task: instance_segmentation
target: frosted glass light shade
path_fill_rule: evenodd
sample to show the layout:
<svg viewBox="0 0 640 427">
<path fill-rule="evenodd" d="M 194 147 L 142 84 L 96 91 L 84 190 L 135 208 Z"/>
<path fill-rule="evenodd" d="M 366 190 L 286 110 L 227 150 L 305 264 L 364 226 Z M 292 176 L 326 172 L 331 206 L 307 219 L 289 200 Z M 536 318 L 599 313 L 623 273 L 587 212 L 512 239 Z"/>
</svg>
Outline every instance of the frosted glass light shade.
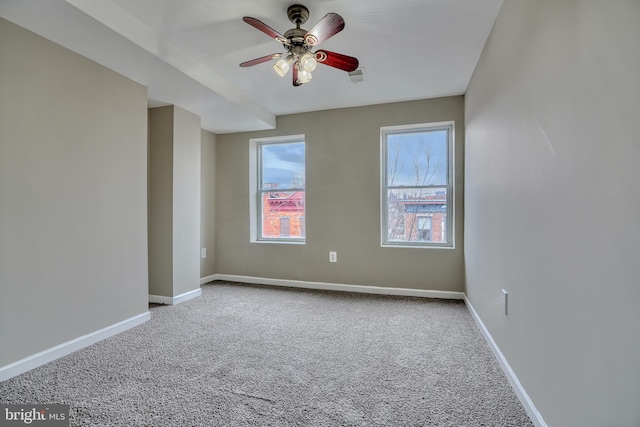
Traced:
<svg viewBox="0 0 640 427">
<path fill-rule="evenodd" d="M 293 56 L 290 55 L 285 58 L 283 58 L 279 60 L 275 63 L 273 67 L 276 72 L 279 76 L 284 77 L 287 73 L 289 71 L 290 65 L 293 60 Z"/>
<path fill-rule="evenodd" d="M 317 62 L 315 58 L 315 55 L 309 52 L 308 52 L 301 56 L 301 57 L 299 61 L 301 66 L 301 70 L 305 71 L 310 72 L 314 71 L 317 65 Z"/>
<path fill-rule="evenodd" d="M 298 78 L 298 83 L 303 84 L 308 82 L 312 80 L 312 74 L 309 72 L 303 69 L 299 69 Z"/>
</svg>

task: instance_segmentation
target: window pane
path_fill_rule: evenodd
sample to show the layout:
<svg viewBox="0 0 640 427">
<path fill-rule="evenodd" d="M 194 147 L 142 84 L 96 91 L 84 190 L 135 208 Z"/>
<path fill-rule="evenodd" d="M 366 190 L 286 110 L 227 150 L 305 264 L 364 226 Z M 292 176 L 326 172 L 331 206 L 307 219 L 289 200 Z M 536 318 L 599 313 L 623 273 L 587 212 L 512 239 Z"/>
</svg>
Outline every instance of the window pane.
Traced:
<svg viewBox="0 0 640 427">
<path fill-rule="evenodd" d="M 305 201 L 305 191 L 299 191 L 291 192 L 283 191 L 268 191 L 262 193 L 262 238 L 304 238 L 305 234 L 304 225 Z"/>
<path fill-rule="evenodd" d="M 447 238 L 446 220 L 447 216 L 447 187 L 437 187 L 435 188 L 408 188 L 387 190 L 387 241 L 394 242 L 420 242 L 447 243 Z"/>
<path fill-rule="evenodd" d="M 290 217 L 282 216 L 284 217 L 280 217 L 280 237 L 289 237 L 290 233 Z"/>
<path fill-rule="evenodd" d="M 446 130 L 435 130 L 404 133 L 393 133 L 387 134 L 387 186 L 414 186 L 437 185 L 447 185 L 447 150 L 448 138 Z"/>
<path fill-rule="evenodd" d="M 262 190 L 300 188 L 304 188 L 305 164 L 305 146 L 304 142 L 295 142 L 291 143 L 273 143 L 261 145 L 261 160 L 262 164 L 260 181 Z"/>
</svg>

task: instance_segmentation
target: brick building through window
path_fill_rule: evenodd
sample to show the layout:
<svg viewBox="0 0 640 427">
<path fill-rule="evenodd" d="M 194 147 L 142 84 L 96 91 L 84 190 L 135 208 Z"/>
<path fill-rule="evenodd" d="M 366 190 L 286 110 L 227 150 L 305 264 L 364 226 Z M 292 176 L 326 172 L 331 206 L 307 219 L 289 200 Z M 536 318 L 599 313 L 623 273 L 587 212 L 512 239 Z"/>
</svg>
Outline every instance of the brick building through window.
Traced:
<svg viewBox="0 0 640 427">
<path fill-rule="evenodd" d="M 305 238 L 305 225 L 304 221 L 305 203 L 305 193 L 301 191 L 279 191 L 275 190 L 263 194 L 262 207 L 262 232 L 264 237 L 280 237 L 301 238 Z"/>
<path fill-rule="evenodd" d="M 389 217 L 393 219 L 393 226 L 390 231 L 389 240 L 406 241 L 445 242 L 447 237 L 446 231 L 447 205 L 447 198 L 445 192 L 437 192 L 437 194 L 417 197 L 410 196 L 405 194 L 399 197 L 391 197 L 389 205 L 390 208 Z"/>
</svg>

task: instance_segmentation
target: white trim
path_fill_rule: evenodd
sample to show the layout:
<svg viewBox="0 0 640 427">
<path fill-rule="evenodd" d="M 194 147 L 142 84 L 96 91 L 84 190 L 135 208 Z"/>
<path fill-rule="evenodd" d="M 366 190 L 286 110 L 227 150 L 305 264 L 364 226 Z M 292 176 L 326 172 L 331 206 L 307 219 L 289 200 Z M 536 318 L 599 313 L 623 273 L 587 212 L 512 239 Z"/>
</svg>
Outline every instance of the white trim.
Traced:
<svg viewBox="0 0 640 427">
<path fill-rule="evenodd" d="M 250 141 L 252 143 L 279 143 L 294 142 L 299 140 L 303 142 L 305 138 L 305 134 L 296 134 L 292 135 L 278 136 L 269 137 L 251 138 Z"/>
<path fill-rule="evenodd" d="M 69 354 L 139 325 L 147 321 L 151 318 L 150 312 L 147 311 L 138 315 L 104 328 L 76 338 L 27 357 L 5 366 L 0 367 L 0 382 L 4 381 Z"/>
<path fill-rule="evenodd" d="M 218 279 L 216 279 L 217 275 L 215 273 L 214 275 L 206 276 L 201 278 L 200 281 L 200 285 L 202 285 Z"/>
<path fill-rule="evenodd" d="M 536 427 L 547 427 L 546 423 L 530 398 L 514 372 L 510 366 L 507 360 L 497 345 L 493 338 L 469 300 L 465 294 L 464 300 L 474 320 L 478 326 L 487 343 L 494 354 L 517 396 L 531 420 Z"/>
<path fill-rule="evenodd" d="M 402 296 L 408 296 L 429 298 L 452 299 L 464 300 L 464 294 L 461 292 L 449 291 L 425 290 L 404 288 L 352 285 L 320 282 L 314 282 L 293 280 L 275 279 L 257 277 L 221 274 L 217 274 L 212 276 L 216 280 L 268 285 L 310 289 L 326 290 L 372 294 Z"/>
<path fill-rule="evenodd" d="M 455 123 L 455 121 L 451 120 L 450 121 L 432 122 L 423 123 L 403 124 L 399 125 L 383 126 L 379 128 L 387 132 L 395 132 L 416 130 L 420 130 L 428 127 L 432 127 L 434 128 L 439 127 L 443 127 L 451 125 Z"/>
<path fill-rule="evenodd" d="M 250 242 L 253 242 L 257 241 L 258 231 L 258 202 L 257 198 L 258 178 L 258 151 L 257 147 L 260 140 L 254 139 L 249 139 L 249 198 L 250 196 L 249 205 L 249 222 Z"/>
<path fill-rule="evenodd" d="M 265 240 L 267 239 L 251 241 L 250 243 L 263 244 L 283 244 L 292 245 L 290 244 L 297 245 L 305 245 L 307 241 L 303 240 L 284 240 L 284 238 L 281 239 L 283 240 Z"/>
<path fill-rule="evenodd" d="M 177 296 L 171 297 L 155 295 L 149 295 L 149 303 L 156 303 L 170 305 L 176 305 L 194 298 L 201 296 L 202 292 L 201 287 L 192 291 L 187 292 Z"/>
<path fill-rule="evenodd" d="M 421 244 L 417 244 L 413 245 L 405 244 L 408 242 L 404 242 L 400 244 L 390 244 L 386 243 L 379 246 L 382 248 L 390 248 L 413 249 L 428 249 L 449 250 L 453 250 L 458 249 L 454 246 L 448 246 L 432 244 L 432 245 Z"/>
</svg>

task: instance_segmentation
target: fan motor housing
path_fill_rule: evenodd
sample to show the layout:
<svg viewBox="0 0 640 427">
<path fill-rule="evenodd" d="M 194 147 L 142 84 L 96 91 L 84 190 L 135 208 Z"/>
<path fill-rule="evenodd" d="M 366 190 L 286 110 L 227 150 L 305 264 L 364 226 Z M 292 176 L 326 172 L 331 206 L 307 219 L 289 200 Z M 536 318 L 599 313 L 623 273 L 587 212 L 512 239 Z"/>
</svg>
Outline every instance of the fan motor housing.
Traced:
<svg viewBox="0 0 640 427">
<path fill-rule="evenodd" d="M 284 37 L 289 40 L 292 45 L 304 45 L 305 41 L 304 37 L 307 32 L 308 31 L 300 28 L 294 28 L 285 32 Z"/>
</svg>

